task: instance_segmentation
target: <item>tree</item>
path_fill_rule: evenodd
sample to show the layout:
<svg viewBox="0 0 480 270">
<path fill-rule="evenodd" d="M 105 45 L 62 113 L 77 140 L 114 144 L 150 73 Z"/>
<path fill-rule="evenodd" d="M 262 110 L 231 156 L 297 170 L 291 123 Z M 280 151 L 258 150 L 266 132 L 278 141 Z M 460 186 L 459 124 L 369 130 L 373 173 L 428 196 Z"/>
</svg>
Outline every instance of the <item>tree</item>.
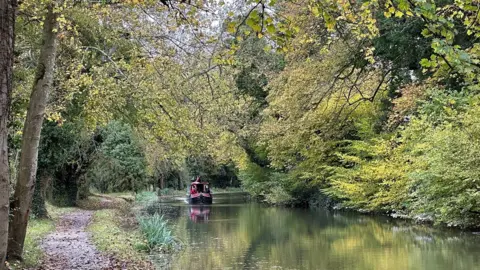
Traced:
<svg viewBox="0 0 480 270">
<path fill-rule="evenodd" d="M 48 4 L 43 29 L 43 42 L 39 58 L 25 123 L 23 133 L 18 177 L 11 207 L 13 216 L 10 222 L 9 229 L 8 256 L 14 259 L 21 259 L 22 255 L 31 202 L 34 191 L 36 175 L 38 150 L 42 125 L 49 92 L 52 85 L 57 45 L 57 19 L 58 13 L 54 12 L 54 4 Z"/>
<path fill-rule="evenodd" d="M 120 192 L 129 190 L 136 192 L 146 188 L 146 162 L 143 151 L 137 139 L 134 135 L 131 127 L 118 121 L 112 121 L 100 132 L 102 142 L 96 155 L 95 163 L 90 169 L 91 177 L 94 181 L 93 185 L 102 192 Z"/>
<path fill-rule="evenodd" d="M 0 89 L 0 269 L 4 269 L 7 248 L 8 232 L 9 202 L 9 173 L 8 150 L 7 137 L 8 139 L 8 126 L 9 116 L 10 96 L 12 89 L 13 82 L 14 38 L 14 32 L 15 16 L 17 4 L 17 0 L 2 0 L 0 3 Z"/>
</svg>

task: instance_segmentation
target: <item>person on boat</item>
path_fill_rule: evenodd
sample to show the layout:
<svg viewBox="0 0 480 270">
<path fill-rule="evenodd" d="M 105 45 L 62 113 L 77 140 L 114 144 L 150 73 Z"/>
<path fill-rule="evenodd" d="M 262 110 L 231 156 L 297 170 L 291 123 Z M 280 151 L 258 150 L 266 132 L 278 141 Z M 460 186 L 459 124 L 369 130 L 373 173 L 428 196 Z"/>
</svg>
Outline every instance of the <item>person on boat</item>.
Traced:
<svg viewBox="0 0 480 270">
<path fill-rule="evenodd" d="M 200 182 L 200 176 L 197 176 L 196 180 L 194 181 L 196 182 Z"/>
<path fill-rule="evenodd" d="M 191 194 L 196 194 L 197 193 L 197 189 L 196 185 L 192 185 L 191 192 Z"/>
</svg>

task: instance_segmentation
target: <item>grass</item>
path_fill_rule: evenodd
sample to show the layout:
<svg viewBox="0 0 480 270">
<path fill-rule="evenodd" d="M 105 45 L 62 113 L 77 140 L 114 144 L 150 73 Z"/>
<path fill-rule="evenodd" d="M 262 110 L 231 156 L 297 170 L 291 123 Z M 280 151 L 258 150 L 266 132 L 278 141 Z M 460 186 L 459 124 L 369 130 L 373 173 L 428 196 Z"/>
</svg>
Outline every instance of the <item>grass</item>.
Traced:
<svg viewBox="0 0 480 270">
<path fill-rule="evenodd" d="M 117 209 L 105 209 L 96 211 L 90 224 L 87 229 L 92 235 L 92 239 L 96 247 L 100 250 L 113 255 L 120 259 L 125 260 L 141 261 L 144 260 L 144 256 L 140 251 L 146 247 L 144 239 L 138 230 L 128 230 L 122 227 L 119 221 L 119 217 L 123 217 L 121 211 Z"/>
<path fill-rule="evenodd" d="M 174 238 L 163 217 L 157 214 L 150 216 L 138 214 L 136 218 L 131 211 L 139 212 L 147 205 L 159 200 L 155 192 L 139 192 L 135 198 L 136 206 L 132 208 L 132 204 L 126 203 L 122 200 L 114 200 L 113 194 L 103 195 L 98 195 L 100 199 L 93 197 L 84 203 L 94 209 L 98 206 L 105 206 L 101 203 L 106 198 L 115 203 L 110 205 L 110 209 L 97 209 L 94 214 L 92 221 L 87 229 L 91 234 L 94 245 L 101 251 L 112 255 L 118 259 L 133 262 L 137 269 L 150 269 L 152 266 L 146 256 L 153 250 L 161 250 L 165 254 L 180 246 Z"/>
<path fill-rule="evenodd" d="M 140 229 L 145 237 L 147 241 L 149 250 L 152 250 L 156 248 L 166 249 L 170 249 L 175 243 L 175 239 L 172 233 L 167 224 L 167 222 L 162 215 L 156 213 L 151 216 L 138 216 L 137 218 L 139 223 Z"/>
<path fill-rule="evenodd" d="M 146 245 L 145 247 L 150 251 L 157 249 L 165 250 L 169 250 L 174 247 L 178 246 L 172 233 L 167 224 L 167 220 L 164 219 L 163 215 L 156 213 L 152 215 L 147 215 L 137 214 L 136 218 L 138 222 L 140 230 L 144 238 Z M 136 194 L 135 202 L 141 207 L 136 209 L 141 211 L 150 205 L 154 205 L 159 199 L 156 192 L 148 191 L 144 191 Z M 174 195 L 178 191 L 171 189 L 163 189 L 160 194 L 164 196 Z"/>
<path fill-rule="evenodd" d="M 53 205 L 49 203 L 46 203 L 46 207 L 48 214 L 52 220 L 56 222 L 60 217 L 61 216 L 67 213 L 69 213 L 75 211 L 76 208 L 74 207 L 58 207 Z"/>
<path fill-rule="evenodd" d="M 116 192 L 118 193 L 114 193 L 104 194 L 111 197 L 118 198 L 122 199 L 128 202 L 133 202 L 135 199 L 135 193 L 131 192 Z"/>
<path fill-rule="evenodd" d="M 83 200 L 77 202 L 78 207 L 82 209 L 92 210 L 111 209 L 130 209 L 130 202 L 134 202 L 134 197 L 130 194 L 122 193 L 100 194 L 92 193 L 89 197 Z"/>
<path fill-rule="evenodd" d="M 120 265 L 126 265 L 127 269 L 152 269 L 153 267 L 149 259 L 145 258 L 149 249 L 147 242 L 139 230 L 135 218 L 132 213 L 132 204 L 128 202 L 133 202 L 134 198 L 131 194 L 123 193 L 116 193 L 112 194 L 94 194 L 87 199 L 78 204 L 83 208 L 95 210 L 92 220 L 86 230 L 90 232 L 92 241 L 98 250 L 113 256 L 116 260 L 121 261 Z"/>
<path fill-rule="evenodd" d="M 135 197 L 135 202 L 140 203 L 146 203 L 158 201 L 158 197 L 156 193 L 152 191 L 144 191 L 137 193 Z"/>
</svg>

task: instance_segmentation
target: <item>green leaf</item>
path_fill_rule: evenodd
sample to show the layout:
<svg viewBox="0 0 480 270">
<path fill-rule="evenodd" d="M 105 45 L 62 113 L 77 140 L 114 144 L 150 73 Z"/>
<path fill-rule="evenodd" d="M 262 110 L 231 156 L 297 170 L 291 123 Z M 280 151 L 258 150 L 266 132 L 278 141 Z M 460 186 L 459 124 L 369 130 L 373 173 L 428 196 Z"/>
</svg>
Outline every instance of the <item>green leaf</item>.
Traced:
<svg viewBox="0 0 480 270">
<path fill-rule="evenodd" d="M 269 24 L 268 26 L 267 24 L 267 31 L 272 34 L 274 34 L 276 31 L 275 26 L 273 24 Z"/>
<path fill-rule="evenodd" d="M 234 22 L 230 22 L 229 24 L 228 22 L 227 31 L 230 33 L 234 33 L 236 30 L 236 23 Z"/>
</svg>

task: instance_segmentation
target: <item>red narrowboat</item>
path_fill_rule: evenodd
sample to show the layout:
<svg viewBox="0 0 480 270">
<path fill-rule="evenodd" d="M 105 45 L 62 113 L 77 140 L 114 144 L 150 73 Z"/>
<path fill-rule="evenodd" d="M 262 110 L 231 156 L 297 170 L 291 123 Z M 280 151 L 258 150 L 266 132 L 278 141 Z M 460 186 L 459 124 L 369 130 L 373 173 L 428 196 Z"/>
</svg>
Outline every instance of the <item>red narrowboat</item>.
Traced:
<svg viewBox="0 0 480 270">
<path fill-rule="evenodd" d="M 196 181 L 191 183 L 190 187 L 187 194 L 187 200 L 189 204 L 212 204 L 212 200 L 213 200 L 211 192 L 209 187 L 209 183 L 207 182 L 201 182 L 197 177 Z"/>
</svg>

